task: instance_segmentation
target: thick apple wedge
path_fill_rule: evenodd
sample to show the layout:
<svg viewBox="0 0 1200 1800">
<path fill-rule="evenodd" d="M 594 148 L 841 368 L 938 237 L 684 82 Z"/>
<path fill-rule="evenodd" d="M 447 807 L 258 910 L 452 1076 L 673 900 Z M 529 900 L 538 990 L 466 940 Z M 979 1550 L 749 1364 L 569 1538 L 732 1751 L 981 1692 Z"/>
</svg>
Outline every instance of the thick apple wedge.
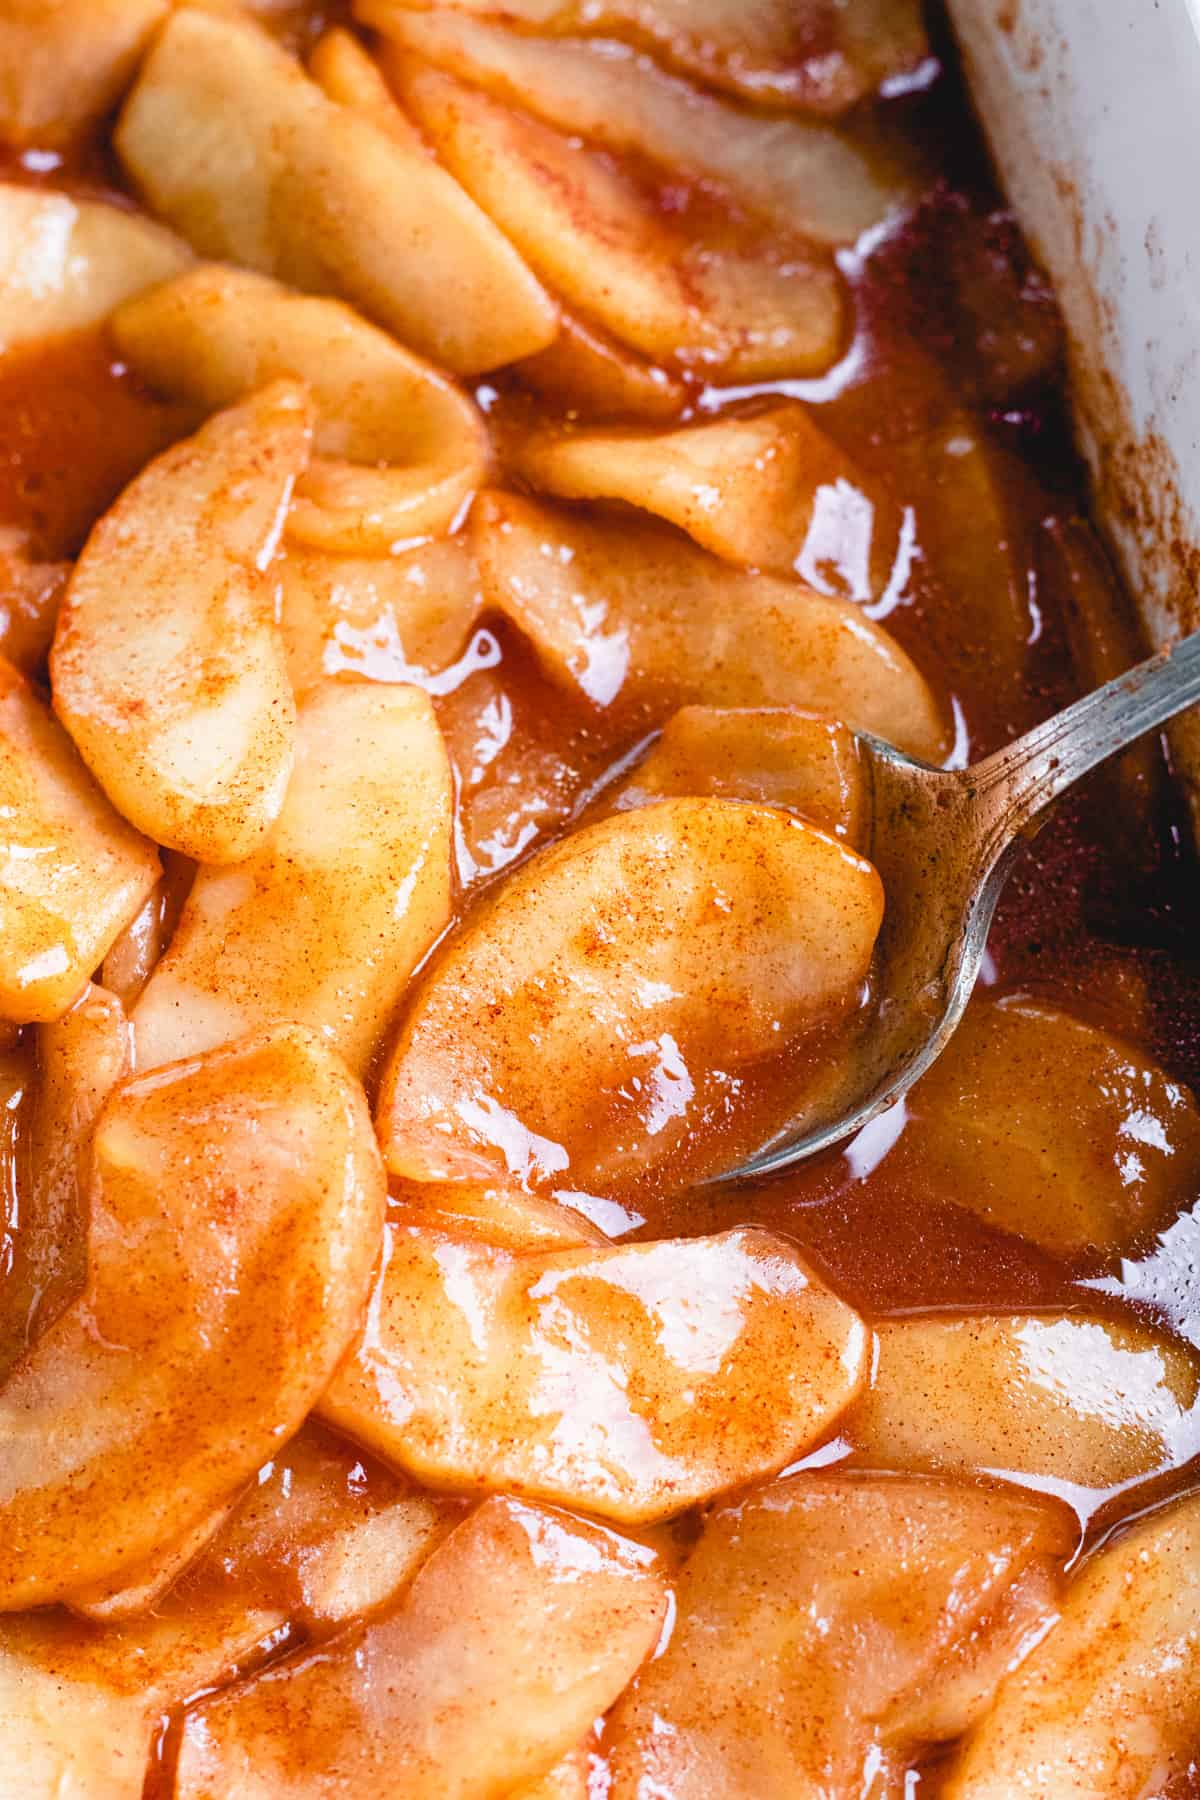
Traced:
<svg viewBox="0 0 1200 1800">
<path fill-rule="evenodd" d="M 294 750 L 295 711 L 275 609 L 276 589 L 269 570 L 296 480 L 308 462 L 312 410 L 304 388 L 282 380 L 212 418 L 195 436 L 165 451 L 135 479 L 93 531 L 76 565 L 58 621 L 51 666 L 55 707 L 83 756 L 121 812 L 158 841 L 203 862 L 235 862 L 255 849 L 281 808 Z"/>
<path fill-rule="evenodd" d="M 283 1791 L 296 1800 L 374 1800 L 384 1793 L 404 1794 L 404 1800 L 490 1800 L 544 1774 L 580 1740 L 595 1718 L 612 1703 L 657 1641 L 667 1601 L 650 1552 L 563 1513 L 497 1498 L 481 1505 L 428 1559 L 400 1603 L 310 1654 L 302 1654 L 192 1709 L 184 1721 L 175 1791 L 178 1800 L 274 1800 Z"/>
<path fill-rule="evenodd" d="M 92 1130 L 103 1104 L 130 1067 L 131 1038 L 124 1011 L 117 997 L 90 985 L 75 1006 L 58 1021 L 37 1027 L 33 1095 L 25 1130 L 23 1177 L 18 1184 L 19 1216 L 0 1291 L 0 1379 L 79 1294 L 85 1284 L 87 1221 L 84 1208 Z"/>
<path fill-rule="evenodd" d="M 358 1072 L 365 1067 L 413 970 L 450 920 L 452 784 L 446 753 L 428 696 L 414 687 L 332 681 L 313 691 L 300 712 L 296 760 L 282 813 L 258 853 L 231 868 L 199 870 L 170 944 L 132 1014 L 139 1068 L 145 1069 L 231 1041 L 258 1028 L 290 1019 L 319 1031 Z"/>
<path fill-rule="evenodd" d="M 523 384 L 582 418 L 630 417 L 657 423 L 675 419 L 686 404 L 688 389 L 677 376 L 635 355 L 613 339 L 581 318 L 564 312 L 558 338 L 546 349 L 514 366 Z"/>
<path fill-rule="evenodd" d="M 280 377 L 295 376 L 306 383 L 317 410 L 312 461 L 298 479 L 286 521 L 289 538 L 338 554 L 384 556 L 400 541 L 444 530 L 483 481 L 490 451 L 483 419 L 475 405 L 449 380 L 339 302 L 298 294 L 259 274 L 203 264 L 117 310 L 110 328 L 123 358 L 156 389 L 215 412 Z"/>
<path fill-rule="evenodd" d="M 54 1611 L 0 1620 L 0 1792 L 33 1800 L 141 1800 L 162 1715 L 197 1693 L 243 1674 L 277 1646 L 284 1631 L 317 1639 L 383 1601 L 406 1583 L 461 1508 L 420 1494 L 319 1431 L 306 1429 L 273 1459 L 170 1593 L 167 1582 L 143 1591 L 138 1617 L 113 1607 L 112 1622 L 85 1624 Z"/>
<path fill-rule="evenodd" d="M 1185 1795 L 1189 1784 L 1172 1784 L 1193 1769 L 1200 1718 L 1200 1502 L 1193 1496 L 1151 1516 L 1095 1554 L 1073 1583 L 1057 1625 L 1001 1687 L 997 1699 L 945 1779 L 945 1800 L 1146 1800 L 1149 1795 Z"/>
<path fill-rule="evenodd" d="M 674 1800 L 818 1800 L 880 1791 L 873 1783 L 891 1765 L 901 1794 L 905 1761 L 923 1743 L 954 1736 L 1002 1677 L 1024 1638 L 1054 1616 L 1054 1566 L 1074 1545 L 1062 1515 L 1050 1505 L 965 1485 L 894 1477 L 800 1476 L 778 1482 L 711 1514 L 678 1582 L 676 1628 L 663 1654 L 643 1671 L 607 1726 L 615 1800 L 662 1793 Z"/>
<path fill-rule="evenodd" d="M 638 161 L 610 156 L 431 67 L 406 57 L 395 62 L 391 72 L 405 105 L 434 145 L 443 163 L 523 254 L 532 269 L 580 314 L 655 362 L 705 378 L 748 381 L 821 372 L 836 359 L 845 338 L 842 283 L 827 252 L 800 239 L 783 237 L 770 226 L 714 206 L 707 211 L 702 235 L 662 203 L 660 188 L 670 186 L 669 171 L 652 180 Z"/>
<path fill-rule="evenodd" d="M 159 877 L 159 859 L 153 846 L 119 816 L 93 781 L 64 730 L 22 676 L 0 658 L 0 796 L 5 822 L 5 852 L 0 870 L 0 1016 L 17 1022 L 52 1021 L 67 1011 L 122 930 L 137 913 Z"/>
<path fill-rule="evenodd" d="M 424 1180 L 505 1178 L 601 1191 L 610 1180 L 636 1178 L 687 1152 L 703 1121 L 728 1115 L 734 1072 L 838 1023 L 859 1003 L 883 909 L 882 889 L 873 867 L 838 843 L 785 813 L 720 800 L 682 799 L 622 813 L 577 831 L 532 859 L 485 901 L 448 946 L 419 989 L 385 1069 L 377 1122 L 392 1173 Z"/>
<path fill-rule="evenodd" d="M 796 583 L 732 569 L 664 527 L 618 518 L 590 520 L 508 494 L 489 493 L 475 506 L 471 529 L 486 600 L 526 633 L 548 674 L 602 707 L 620 698 L 645 710 L 653 724 L 689 703 L 723 707 L 801 706 L 870 731 L 927 760 L 940 761 L 948 745 L 945 722 L 930 687 L 900 646 L 856 607 Z"/>
<path fill-rule="evenodd" d="M 559 33 L 624 34 L 651 46 L 657 55 L 684 71 L 763 106 L 795 107 L 820 114 L 839 113 L 865 98 L 887 78 L 912 73 L 929 53 L 918 0 L 857 0 L 853 6 L 828 7 L 824 0 L 645 0 L 442 0 L 441 11 L 501 18 L 517 25 Z M 357 0 L 358 15 L 384 32 L 402 11 L 406 0 Z M 424 10 L 423 0 L 409 0 L 416 9 Z"/>
<path fill-rule="evenodd" d="M 0 1392 L 0 1609 L 37 1605 L 130 1570 L 223 1505 L 303 1419 L 359 1326 L 380 1241 L 385 1185 L 362 1093 L 340 1062 L 313 1034 L 288 1026 L 125 1085 L 102 1111 L 93 1140 L 87 1287 L 19 1365 Z"/>
<path fill-rule="evenodd" d="M 120 119 L 114 144 L 151 208 L 181 231 L 202 255 L 251 267 L 312 293 L 335 293 L 432 360 L 463 374 L 491 368 L 545 347 L 558 330 L 556 308 L 507 240 L 419 144 L 408 145 L 361 113 L 336 103 L 253 21 L 180 7 L 160 34 Z"/>
<path fill-rule="evenodd" d="M 429 681 L 463 653 L 484 604 L 476 564 L 462 536 L 435 538 L 386 557 L 344 558 L 290 544 L 276 566 L 282 590 L 282 625 L 291 681 L 298 700 L 331 676 L 350 674 L 381 682 Z"/>
<path fill-rule="evenodd" d="M 456 1233 L 448 1222 L 407 1209 L 390 1214 L 385 1258 L 362 1339 L 337 1372 L 320 1405 L 321 1415 L 381 1457 L 434 1487 L 469 1491 L 504 1490 L 562 1504 L 631 1525 L 660 1519 L 775 1471 L 819 1441 L 864 1384 L 870 1351 L 870 1336 L 856 1314 L 820 1283 L 786 1241 L 752 1229 L 709 1238 L 523 1254 Z"/>
<path fill-rule="evenodd" d="M 154 30 L 169 9 L 170 0 L 8 0 L 0 17 L 0 138 L 7 144 L 35 144 L 42 147 L 70 144 L 103 117 L 118 100 Z"/>
<path fill-rule="evenodd" d="M 1130 1248 L 1193 1202 L 1200 1168 L 1200 1111 L 1192 1094 L 1134 1046 L 1038 999 L 1019 996 L 974 1000 L 946 1053 L 909 1096 L 909 1122 L 896 1153 L 910 1165 L 920 1186 L 982 1215 L 993 1226 L 1028 1238 L 1060 1257 Z"/>
<path fill-rule="evenodd" d="M 1193 1411 L 1198 1393 L 1195 1359 L 1182 1344 L 1142 1325 L 1064 1314 L 881 1321 L 871 1385 L 845 1423 L 844 1434 L 856 1447 L 856 1460 L 867 1467 L 1006 1476 L 1091 1491 L 1090 1498 L 1187 1459 L 1193 1441 L 1200 1442 Z"/>
<path fill-rule="evenodd" d="M 672 716 L 647 754 L 614 789 L 604 792 L 601 803 L 605 810 L 626 810 L 665 798 L 689 795 L 741 800 L 794 811 L 824 831 L 855 845 L 863 838 L 869 806 L 857 742 L 845 726 L 795 708 L 718 708 L 689 705 Z"/>
<path fill-rule="evenodd" d="M 112 945 L 101 968 L 101 985 L 117 997 L 128 1012 L 132 1009 L 173 935 L 196 872 L 195 862 L 169 850 L 163 854 L 163 874 L 141 909 Z"/>
<path fill-rule="evenodd" d="M 903 511 L 880 484 L 865 477 L 813 421 L 801 403 L 783 400 L 669 431 L 632 428 L 540 429 L 515 446 L 515 468 L 533 487 L 567 499 L 621 501 L 657 514 L 721 557 L 786 577 L 799 575 L 811 587 L 858 602 L 880 597 L 887 589 L 895 569 L 903 571 L 907 535 Z"/>
<path fill-rule="evenodd" d="M 621 44 L 539 36 L 441 10 L 417 12 L 386 0 L 360 0 L 361 7 L 404 54 L 419 56 L 551 126 L 608 152 L 653 164 L 660 183 L 704 182 L 708 205 L 723 200 L 730 213 L 755 218 L 776 233 L 832 248 L 854 243 L 865 232 L 880 225 L 906 198 L 907 179 L 881 156 L 871 159 L 851 139 L 824 123 L 770 117 L 735 106 L 663 71 L 657 62 Z"/>
<path fill-rule="evenodd" d="M 0 182 L 0 351 L 100 323 L 119 302 L 180 272 L 192 259 L 187 245 L 154 221 L 111 205 Z M 5 26 L 0 19 L 0 57 Z"/>
</svg>

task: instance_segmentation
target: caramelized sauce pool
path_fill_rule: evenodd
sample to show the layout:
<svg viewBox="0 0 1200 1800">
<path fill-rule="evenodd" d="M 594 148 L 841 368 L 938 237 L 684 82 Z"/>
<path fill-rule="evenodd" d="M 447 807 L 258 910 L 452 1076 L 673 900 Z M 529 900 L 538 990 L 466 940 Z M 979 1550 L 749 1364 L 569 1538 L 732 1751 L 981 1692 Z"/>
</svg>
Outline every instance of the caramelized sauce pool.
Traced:
<svg viewBox="0 0 1200 1800">
<path fill-rule="evenodd" d="M 873 610 L 954 705 L 955 759 L 967 762 L 1012 739 L 1142 652 L 1132 613 L 1086 523 L 1086 500 L 1065 417 L 1058 318 L 989 179 L 954 80 L 947 75 L 889 107 L 926 146 L 940 174 L 913 217 L 882 242 L 840 259 L 853 301 L 854 334 L 837 366 L 822 378 L 738 390 L 693 389 L 687 417 L 711 416 L 753 394 L 788 394 L 808 402 L 828 434 L 911 511 L 913 562 L 898 597 Z M 757 1188 L 663 1188 L 621 1198 L 576 1197 L 609 1235 L 657 1238 L 759 1224 L 789 1235 L 867 1320 L 932 1311 L 1072 1308 L 1142 1314 L 1200 1347 L 1200 1227 L 1190 1190 L 1176 1194 L 1176 1213 L 1120 1255 L 1056 1253 L 981 1217 L 925 1159 L 911 1120 L 919 1100 L 798 1171 Z M 1160 746 L 1152 744 L 1082 784 L 1018 861 L 993 927 L 984 979 L 989 995 L 1024 994 L 1060 1005 L 1143 1048 L 1176 1081 L 1200 1088 L 1200 960 L 1193 945 L 1197 885 L 1189 834 Z M 637 721 L 573 702 L 548 681 L 513 630 L 486 619 L 452 673 L 431 683 L 456 772 L 461 807 L 456 846 L 463 913 L 487 884 L 577 815 L 645 737 Z M 182 415 L 139 387 L 97 334 L 0 358 L 0 525 L 24 533 L 39 558 L 73 556 L 94 521 L 145 460 L 186 427 Z M 1095 1496 L 1082 1515 L 1092 1537 L 1164 1493 L 1193 1483 L 1199 1464 L 1187 1462 L 1130 1495 Z M 115 179 L 107 166 L 25 158 L 4 168 L 4 176 L 95 189 Z M 506 376 L 478 389 L 502 443 L 506 423 L 537 416 L 541 403 Z M 306 38 L 314 9 L 296 6 L 286 22 Z M 1190 1777 L 1169 1789 L 1174 1800 L 1200 1791 Z M 836 1461 L 836 1443 L 815 1456 Z"/>
</svg>

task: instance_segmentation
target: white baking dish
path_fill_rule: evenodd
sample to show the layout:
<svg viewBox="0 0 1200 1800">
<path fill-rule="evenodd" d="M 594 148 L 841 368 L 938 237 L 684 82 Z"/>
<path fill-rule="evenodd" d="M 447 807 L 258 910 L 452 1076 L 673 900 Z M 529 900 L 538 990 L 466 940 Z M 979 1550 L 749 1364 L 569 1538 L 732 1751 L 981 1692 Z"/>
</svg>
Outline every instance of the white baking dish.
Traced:
<svg viewBox="0 0 1200 1800">
<path fill-rule="evenodd" d="M 1078 434 L 1092 471 L 1098 515 L 1118 553 L 1153 643 L 1200 626 L 1200 0 L 948 0 L 968 76 L 1004 185 L 1056 290 L 1066 316 Z M 1198 825 L 1200 821 L 1200 716 L 1193 714 L 1171 733 Z"/>
</svg>

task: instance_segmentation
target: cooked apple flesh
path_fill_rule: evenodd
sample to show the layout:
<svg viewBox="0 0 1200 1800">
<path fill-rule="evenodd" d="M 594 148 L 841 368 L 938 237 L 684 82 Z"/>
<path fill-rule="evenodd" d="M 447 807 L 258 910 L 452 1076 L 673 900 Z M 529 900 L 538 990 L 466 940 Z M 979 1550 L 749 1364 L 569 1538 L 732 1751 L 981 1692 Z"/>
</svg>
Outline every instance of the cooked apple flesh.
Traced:
<svg viewBox="0 0 1200 1800">
<path fill-rule="evenodd" d="M 1172 1778 L 1185 1779 L 1193 1758 L 1200 1719 L 1200 1649 L 1196 1629 L 1200 1582 L 1200 1502 L 1191 1497 L 1156 1513 L 1096 1552 L 1073 1582 L 1058 1623 L 1002 1685 L 993 1706 L 950 1769 L 944 1790 L 948 1800 L 1045 1800 L 1140 1800 L 1153 1793 L 1187 1793 Z"/>
<path fill-rule="evenodd" d="M 874 733 L 927 760 L 940 761 L 949 745 L 945 722 L 930 687 L 898 643 L 856 607 L 802 585 L 731 568 L 665 528 L 617 517 L 588 519 L 511 495 L 493 493 L 476 504 L 471 532 L 487 600 L 526 633 L 547 673 L 601 707 L 619 701 L 637 708 L 655 725 L 685 704 L 727 707 L 800 706 Z"/>
<path fill-rule="evenodd" d="M 704 547 L 729 560 L 785 577 L 799 576 L 811 587 L 861 603 L 882 597 L 904 569 L 909 527 L 903 512 L 881 484 L 859 471 L 798 402 L 783 400 L 667 431 L 625 427 L 541 428 L 516 444 L 516 468 L 536 488 L 567 499 L 618 501 L 642 508 L 680 527 Z"/>
<path fill-rule="evenodd" d="M 727 801 L 683 798 L 629 811 L 576 831 L 512 875 L 454 937 L 419 989 L 383 1075 L 378 1123 L 392 1173 L 424 1180 L 510 1178 L 599 1191 L 618 1176 L 630 1181 L 683 1154 L 702 1120 L 727 1107 L 730 1074 L 839 1022 L 859 1004 L 884 906 L 879 878 L 869 863 L 792 815 Z"/>
<path fill-rule="evenodd" d="M 877 1350 L 871 1385 L 844 1428 L 860 1462 L 871 1468 L 900 1468 L 968 1475 L 989 1473 L 1078 1489 L 1085 1501 L 1188 1459 L 1194 1432 L 1192 1413 L 1198 1393 L 1195 1359 L 1183 1345 L 1146 1326 L 1066 1313 L 883 1321 L 877 1327 Z"/>
<path fill-rule="evenodd" d="M 0 1609 L 52 1602 L 79 1587 L 123 1573 L 181 1537 L 231 1497 L 307 1414 L 360 1324 L 379 1242 L 384 1202 L 383 1176 L 362 1093 L 333 1053 L 311 1034 L 289 1026 L 122 1086 L 103 1110 L 95 1129 L 88 1196 L 88 1285 L 0 1388 Z"/>
<path fill-rule="evenodd" d="M 1191 1093 L 1139 1050 L 1091 1023 L 1037 999 L 1020 995 L 975 1000 L 945 1054 L 909 1097 L 909 1125 L 898 1149 L 920 1169 L 922 1183 L 995 1225 L 1066 1257 L 1127 1248 L 1191 1202 L 1200 1169 L 1200 1112 Z"/>
<path fill-rule="evenodd" d="M 475 1510 L 428 1559 L 399 1603 L 308 1656 L 303 1654 L 194 1708 L 185 1718 L 176 1785 L 178 1800 L 207 1800 L 236 1791 L 240 1800 L 272 1800 L 283 1790 L 298 1797 L 394 1791 L 414 1800 L 506 1794 L 549 1771 L 609 1706 L 656 1643 L 667 1602 L 651 1553 L 569 1515 L 508 1499 L 491 1499 Z"/>
<path fill-rule="evenodd" d="M 489 448 L 481 414 L 451 381 L 339 302 L 299 294 L 256 273 L 203 265 L 119 308 L 112 320 L 112 335 L 122 355 L 154 388 L 214 412 L 274 380 L 289 375 L 305 381 L 317 409 L 313 459 L 298 479 L 286 522 L 290 538 L 339 554 L 384 556 L 398 542 L 445 529 L 484 478 Z"/>
<path fill-rule="evenodd" d="M 55 708 L 92 771 L 121 812 L 159 842 L 207 863 L 237 862 L 259 843 L 282 806 L 294 752 L 295 716 L 270 569 L 294 485 L 308 462 L 313 417 L 305 389 L 282 380 L 214 416 L 195 436 L 167 450 L 137 476 L 92 532 L 73 573 L 58 621 L 51 666 Z"/>
<path fill-rule="evenodd" d="M 623 1247 L 524 1253 L 468 1238 L 407 1209 L 390 1217 L 387 1250 L 364 1336 L 320 1403 L 325 1419 L 434 1488 L 515 1491 L 631 1524 L 669 1515 L 778 1469 L 820 1440 L 865 1381 L 871 1339 L 858 1317 L 822 1284 L 785 1241 L 757 1230 Z"/>
<path fill-rule="evenodd" d="M 22 675 L 0 659 L 0 797 L 5 817 L 5 851 L 0 871 L 0 1016 L 17 1022 L 52 1021 L 67 1012 L 115 940 L 139 910 L 159 877 L 159 861 L 153 845 L 121 817 L 94 781 L 64 730 Z"/>
<path fill-rule="evenodd" d="M 821 829 L 854 845 L 863 841 L 869 807 L 858 748 L 852 733 L 840 724 L 794 708 L 726 708 L 688 706 L 671 716 L 657 741 L 617 787 L 604 796 L 603 805 L 619 811 L 669 797 L 690 795 L 743 800 L 796 812 Z"/>
<path fill-rule="evenodd" d="M 9 0 L 0 19 L 0 137 L 6 144 L 48 146 L 72 145 L 103 117 L 119 98 L 156 26 L 166 14 L 171 0 Z"/>
<path fill-rule="evenodd" d="M 961 1730 L 961 1654 L 970 1651 L 975 1704 L 997 1686 L 1014 1651 L 1008 1613 L 1014 1608 L 1026 1633 L 1054 1617 L 1052 1570 L 1072 1541 L 1061 1514 L 1049 1504 L 964 1484 L 880 1476 L 792 1476 L 711 1513 L 678 1581 L 676 1627 L 662 1655 L 644 1669 L 606 1728 L 616 1800 L 660 1792 L 682 1800 L 786 1794 L 803 1800 L 870 1791 L 871 1769 L 882 1774 L 890 1761 L 900 1795 L 906 1763 L 922 1741 Z"/>
<path fill-rule="evenodd" d="M 838 114 L 865 98 L 887 78 L 903 76 L 917 69 L 929 52 L 918 0 L 859 0 L 851 7 L 831 8 L 818 0 L 622 0 L 450 0 L 441 11 L 499 17 L 523 27 L 562 34 L 583 32 L 644 42 L 660 57 L 681 70 L 761 106 L 793 107 L 818 114 Z M 402 14 L 406 0 L 357 0 L 360 17 L 383 31 Z"/>
<path fill-rule="evenodd" d="M 408 147 L 358 111 L 336 103 L 252 20 L 185 7 L 174 11 L 150 52 L 113 138 L 126 169 L 154 212 L 172 224 L 203 255 L 253 268 L 306 291 L 339 295 L 413 349 L 458 373 L 477 373 L 546 347 L 557 331 L 557 310 L 513 248 L 450 176 L 417 145 Z"/>
<path fill-rule="evenodd" d="M 0 182 L 0 350 L 7 351 L 24 344 L 101 323 L 119 302 L 178 273 L 192 260 L 187 245 L 152 220 L 112 205 Z M 5 26 L 0 19 L 0 58 Z"/>
<path fill-rule="evenodd" d="M 628 166 L 523 112 L 518 112 L 430 65 L 404 60 L 392 72 L 405 106 L 437 149 L 438 157 L 514 244 L 546 285 L 590 322 L 655 363 L 702 378 L 752 381 L 815 373 L 830 367 L 844 344 L 845 310 L 840 278 L 826 251 L 794 238 L 782 238 L 769 222 L 746 224 L 739 213 L 716 214 L 702 239 L 683 227 L 662 204 L 659 190 L 638 165 Z"/>
<path fill-rule="evenodd" d="M 317 1029 L 358 1071 L 365 1067 L 416 965 L 450 920 L 452 795 L 449 764 L 428 696 L 413 686 L 331 681 L 314 690 L 300 710 L 296 759 L 283 809 L 261 850 L 241 864 L 198 871 L 170 946 L 158 964 L 132 1014 L 139 1068 L 145 1069 L 225 1043 L 261 1027 L 289 1020 Z"/>
</svg>

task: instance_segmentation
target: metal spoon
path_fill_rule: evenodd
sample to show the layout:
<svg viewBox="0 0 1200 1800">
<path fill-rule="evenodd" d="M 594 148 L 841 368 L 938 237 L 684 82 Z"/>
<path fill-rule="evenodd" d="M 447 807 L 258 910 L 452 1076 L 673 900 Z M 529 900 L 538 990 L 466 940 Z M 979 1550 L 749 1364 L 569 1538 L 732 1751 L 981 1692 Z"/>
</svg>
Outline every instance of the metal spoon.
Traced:
<svg viewBox="0 0 1200 1800">
<path fill-rule="evenodd" d="M 851 1135 L 906 1093 L 944 1050 L 962 1016 L 978 975 L 998 898 L 1021 842 L 1036 832 L 1053 801 L 1095 766 L 1200 700 L 1200 636 L 1200 630 L 1091 693 L 999 752 L 962 771 L 945 771 L 921 763 L 869 734 L 857 734 L 871 805 L 871 840 L 864 848 L 885 884 L 886 912 L 877 950 L 874 1008 L 853 1045 L 805 1110 L 724 1181 L 775 1173 Z"/>
</svg>

